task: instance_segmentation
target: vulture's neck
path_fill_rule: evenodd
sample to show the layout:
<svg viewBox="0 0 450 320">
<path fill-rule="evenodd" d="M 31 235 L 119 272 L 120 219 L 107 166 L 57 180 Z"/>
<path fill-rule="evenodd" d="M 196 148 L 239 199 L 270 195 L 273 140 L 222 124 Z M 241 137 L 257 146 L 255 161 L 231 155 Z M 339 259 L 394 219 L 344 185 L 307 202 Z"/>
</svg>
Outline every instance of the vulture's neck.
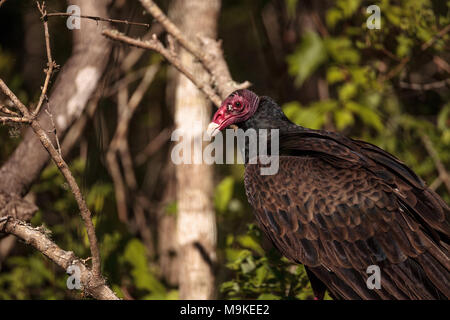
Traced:
<svg viewBox="0 0 450 320">
<path fill-rule="evenodd" d="M 241 123 L 237 124 L 240 129 L 246 130 L 251 128 L 256 130 L 261 129 L 280 129 L 280 138 L 284 132 L 290 132 L 294 130 L 301 130 L 301 127 L 291 122 L 285 115 L 282 110 L 272 99 L 268 97 L 262 96 L 258 107 L 254 115 L 247 120 Z"/>
<path fill-rule="evenodd" d="M 267 129 L 267 153 L 271 155 L 271 129 L 279 129 L 279 143 L 283 138 L 283 134 L 301 131 L 306 129 L 293 123 L 288 119 L 281 109 L 271 98 L 262 96 L 264 97 L 260 97 L 260 103 L 254 115 L 247 120 L 236 125 L 243 130 L 255 129 L 258 133 L 260 129 Z M 245 151 L 245 155 L 244 160 L 247 164 L 249 160 L 249 139 L 245 139 L 244 145 Z M 243 150 L 241 145 L 241 155 Z"/>
</svg>

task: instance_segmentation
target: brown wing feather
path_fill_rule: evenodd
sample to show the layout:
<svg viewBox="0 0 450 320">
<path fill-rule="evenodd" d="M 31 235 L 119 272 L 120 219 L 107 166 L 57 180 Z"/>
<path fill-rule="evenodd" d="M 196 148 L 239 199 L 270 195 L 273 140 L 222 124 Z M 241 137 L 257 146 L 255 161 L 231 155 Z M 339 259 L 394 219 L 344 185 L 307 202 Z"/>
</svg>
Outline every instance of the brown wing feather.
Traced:
<svg viewBox="0 0 450 320">
<path fill-rule="evenodd" d="M 383 175 L 391 178 L 387 180 L 378 174 L 384 169 L 369 158 L 330 139 L 323 139 L 312 141 L 310 136 L 296 156 L 281 156 L 278 175 L 261 176 L 259 165 L 246 165 L 245 182 L 248 199 L 263 230 L 285 256 L 294 261 L 304 264 L 324 282 L 335 296 L 343 298 L 384 299 L 450 298 L 450 264 L 447 249 L 428 232 L 429 228 L 443 232 L 447 230 L 439 224 L 446 221 L 446 208 L 441 208 L 442 213 L 434 215 L 420 211 L 425 209 L 432 210 L 434 205 L 442 205 L 419 184 L 412 186 L 409 180 L 387 170 Z M 368 290 L 366 284 L 366 267 L 373 264 L 379 265 L 382 273 L 382 290 Z M 333 150 L 332 155 L 323 153 L 319 150 Z M 304 154 L 305 150 L 311 152 L 320 152 L 320 157 L 316 153 Z M 284 148 L 291 147 L 287 138 Z"/>
<path fill-rule="evenodd" d="M 441 233 L 448 239 L 450 235 L 450 207 L 433 191 L 427 188 L 424 182 L 407 166 L 391 154 L 371 144 L 362 141 L 354 140 L 333 132 L 305 129 L 300 130 L 296 129 L 292 132 L 286 133 L 280 138 L 280 154 L 299 156 L 306 155 L 312 155 L 320 158 L 336 167 L 345 168 L 356 166 L 363 168 L 371 172 L 386 183 L 385 190 L 395 192 L 411 215 L 415 216 L 429 233 L 434 234 L 435 239 L 440 237 L 434 233 Z"/>
</svg>

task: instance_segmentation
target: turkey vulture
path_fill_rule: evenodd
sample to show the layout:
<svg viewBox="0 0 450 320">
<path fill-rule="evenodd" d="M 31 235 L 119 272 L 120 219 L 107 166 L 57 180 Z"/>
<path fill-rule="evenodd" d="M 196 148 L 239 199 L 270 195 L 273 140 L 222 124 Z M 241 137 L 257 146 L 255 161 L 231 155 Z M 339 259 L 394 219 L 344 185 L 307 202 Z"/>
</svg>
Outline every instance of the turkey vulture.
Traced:
<svg viewBox="0 0 450 320">
<path fill-rule="evenodd" d="M 248 90 L 237 90 L 225 99 L 208 126 L 208 132 L 213 136 L 228 126 L 235 125 L 241 129 L 279 129 L 279 171 L 274 175 L 260 175 L 260 169 L 263 165 L 259 163 L 253 164 L 246 162 L 244 182 L 247 196 L 260 227 L 280 252 L 290 260 L 305 265 L 316 299 L 322 299 L 326 289 L 334 299 L 448 299 L 450 295 L 450 261 L 449 257 L 450 207 L 409 168 L 394 156 L 372 144 L 348 138 L 340 134 L 328 131 L 308 129 L 293 123 L 287 118 L 280 107 L 269 97 L 259 96 Z M 369 289 L 367 268 L 374 265 L 380 269 L 381 288 Z"/>
</svg>

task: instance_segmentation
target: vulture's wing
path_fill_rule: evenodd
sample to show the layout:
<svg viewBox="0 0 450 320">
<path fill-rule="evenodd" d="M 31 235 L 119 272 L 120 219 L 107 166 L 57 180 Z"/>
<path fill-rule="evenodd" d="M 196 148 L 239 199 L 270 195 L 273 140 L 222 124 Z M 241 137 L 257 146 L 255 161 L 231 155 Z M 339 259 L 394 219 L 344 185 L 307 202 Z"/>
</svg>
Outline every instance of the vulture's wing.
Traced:
<svg viewBox="0 0 450 320">
<path fill-rule="evenodd" d="M 450 268 L 448 240 L 450 211 L 447 205 L 436 195 L 425 187 L 424 183 L 409 169 L 388 153 L 374 146 L 325 132 L 311 131 L 280 137 L 280 158 L 278 174 L 265 176 L 260 174 L 260 164 L 246 165 L 245 180 L 247 195 L 262 229 L 285 256 L 308 267 L 330 290 L 334 296 L 349 299 L 361 298 L 368 299 L 433 299 L 450 297 Z M 367 288 L 366 281 L 369 276 L 366 272 L 369 265 L 378 265 L 381 270 L 381 290 Z"/>
</svg>

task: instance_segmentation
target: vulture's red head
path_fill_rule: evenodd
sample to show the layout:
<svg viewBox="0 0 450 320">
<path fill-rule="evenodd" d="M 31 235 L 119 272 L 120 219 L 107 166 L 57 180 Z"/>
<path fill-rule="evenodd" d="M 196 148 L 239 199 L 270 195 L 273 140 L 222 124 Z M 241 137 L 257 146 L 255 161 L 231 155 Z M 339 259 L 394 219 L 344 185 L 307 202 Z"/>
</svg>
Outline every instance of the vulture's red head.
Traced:
<svg viewBox="0 0 450 320">
<path fill-rule="evenodd" d="M 242 90 L 238 90 L 229 95 L 222 103 L 220 107 L 214 115 L 212 121 L 208 126 L 207 131 L 208 134 L 213 137 L 222 130 L 231 125 L 245 121 L 251 117 L 255 112 L 259 104 L 259 98 L 256 94 L 249 90 L 244 89 Z"/>
</svg>

